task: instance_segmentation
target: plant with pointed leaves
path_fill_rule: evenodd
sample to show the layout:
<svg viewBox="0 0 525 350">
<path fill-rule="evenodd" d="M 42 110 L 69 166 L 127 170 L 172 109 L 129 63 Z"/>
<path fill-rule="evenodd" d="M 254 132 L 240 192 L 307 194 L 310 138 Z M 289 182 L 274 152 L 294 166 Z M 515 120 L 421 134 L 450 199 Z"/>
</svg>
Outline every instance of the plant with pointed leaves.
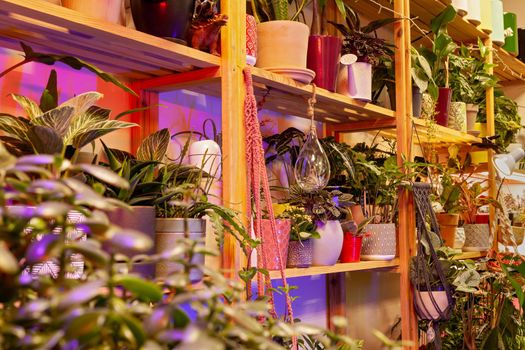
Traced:
<svg viewBox="0 0 525 350">
<path fill-rule="evenodd" d="M 251 5 L 253 14 L 257 21 L 258 22 L 262 22 L 282 20 L 289 20 L 294 21 L 299 20 L 299 18 L 302 14 L 305 7 L 309 2 L 306 0 L 252 0 Z M 293 3 L 295 6 L 295 10 L 293 14 L 289 16 L 289 3 Z"/>
</svg>

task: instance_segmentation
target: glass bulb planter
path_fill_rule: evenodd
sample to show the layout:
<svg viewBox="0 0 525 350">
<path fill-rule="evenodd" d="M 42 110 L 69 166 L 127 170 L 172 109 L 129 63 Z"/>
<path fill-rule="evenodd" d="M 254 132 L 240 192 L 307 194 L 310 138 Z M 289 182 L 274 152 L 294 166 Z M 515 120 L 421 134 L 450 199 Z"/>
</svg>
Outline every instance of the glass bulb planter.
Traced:
<svg viewBox="0 0 525 350">
<path fill-rule="evenodd" d="M 294 167 L 294 174 L 297 185 L 303 190 L 307 192 L 314 192 L 323 189 L 327 185 L 330 178 L 330 164 L 328 158 L 321 145 L 317 136 L 316 128 L 314 124 L 314 106 L 316 102 L 315 85 L 314 85 L 312 98 L 308 100 L 309 105 L 308 109 L 308 113 L 311 119 L 311 124 L 309 133 L 307 134 L 305 143 L 303 144 Z"/>
</svg>

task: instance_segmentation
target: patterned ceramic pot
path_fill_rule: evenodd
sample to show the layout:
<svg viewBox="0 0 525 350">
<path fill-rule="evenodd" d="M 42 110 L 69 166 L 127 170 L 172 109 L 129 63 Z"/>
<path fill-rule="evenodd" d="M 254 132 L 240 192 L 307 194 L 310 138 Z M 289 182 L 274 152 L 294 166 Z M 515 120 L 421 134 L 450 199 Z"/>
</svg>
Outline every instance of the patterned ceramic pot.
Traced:
<svg viewBox="0 0 525 350">
<path fill-rule="evenodd" d="M 361 260 L 391 260 L 395 258 L 397 245 L 396 244 L 396 226 L 392 223 L 387 224 L 371 224 L 367 225 L 367 234 L 363 240 L 361 254 Z"/>
<path fill-rule="evenodd" d="M 308 240 L 296 241 L 290 241 L 289 243 L 287 259 L 287 267 L 292 268 L 306 268 L 312 265 L 313 251 L 313 239 L 306 239 Z"/>
<path fill-rule="evenodd" d="M 427 119 L 432 120 L 434 117 L 436 106 L 436 104 L 431 95 L 427 93 L 423 93 L 422 97 L 421 108 L 421 117 Z"/>
<path fill-rule="evenodd" d="M 284 267 L 286 263 L 289 241 L 290 237 L 291 221 L 282 219 L 276 220 L 276 235 L 277 241 L 272 234 L 270 220 L 264 219 L 261 223 L 262 244 L 260 246 L 266 258 L 266 261 L 263 267 L 269 270 L 276 270 L 280 269 L 279 252 Z"/>
<path fill-rule="evenodd" d="M 463 247 L 463 251 L 472 252 L 487 251 L 491 247 L 490 238 L 490 230 L 488 224 L 464 224 L 465 234 L 465 243 Z"/>
<path fill-rule="evenodd" d="M 448 127 L 462 132 L 467 132 L 467 113 L 466 104 L 463 102 L 451 102 L 449 108 L 448 123 Z"/>
<path fill-rule="evenodd" d="M 189 239 L 198 241 L 203 247 L 206 233 L 206 219 L 159 218 L 158 218 L 156 218 L 156 224 L 155 245 L 156 253 L 159 254 L 168 252 L 176 247 L 178 241 L 184 238 L 185 226 L 185 219 L 188 223 Z M 156 277 L 164 278 L 175 272 L 179 271 L 183 268 L 180 264 L 168 261 L 164 261 L 156 264 Z M 197 282 L 202 279 L 202 272 L 199 270 L 192 270 L 189 277 L 192 282 Z M 193 258 L 192 263 L 204 264 L 204 256 L 200 254 L 195 254 Z"/>
<path fill-rule="evenodd" d="M 313 265 L 320 266 L 328 266 L 336 264 L 342 250 L 344 235 L 340 222 L 336 220 L 329 220 L 325 223 L 320 222 L 316 223 L 317 231 L 320 235 L 320 239 L 315 239 L 313 243 Z"/>
</svg>

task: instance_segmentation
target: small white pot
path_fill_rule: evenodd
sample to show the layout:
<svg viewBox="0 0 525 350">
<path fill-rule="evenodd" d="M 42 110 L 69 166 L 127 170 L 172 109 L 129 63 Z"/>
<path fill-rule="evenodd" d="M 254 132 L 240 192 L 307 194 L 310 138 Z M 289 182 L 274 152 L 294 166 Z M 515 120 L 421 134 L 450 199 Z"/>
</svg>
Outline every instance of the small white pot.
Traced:
<svg viewBox="0 0 525 350">
<path fill-rule="evenodd" d="M 270 21 L 257 24 L 257 61 L 256 66 L 263 68 L 306 68 L 307 60 L 308 39 L 310 31 L 309 27 L 301 22 L 293 21 Z"/>
<path fill-rule="evenodd" d="M 436 320 L 440 319 L 440 311 L 444 314 L 449 306 L 449 302 L 447 296 L 446 291 L 434 291 L 430 292 L 426 291 L 418 291 L 414 291 L 414 296 L 417 306 L 419 310 L 418 316 L 422 319 L 429 320 Z M 436 303 L 437 308 L 432 301 L 431 295 Z"/>
<path fill-rule="evenodd" d="M 452 4 L 456 10 L 456 11 L 459 16 L 464 16 L 468 13 L 469 9 L 469 5 L 468 0 L 452 0 Z"/>
<path fill-rule="evenodd" d="M 348 93 L 350 97 L 360 100 L 367 101 L 371 101 L 372 95 L 372 65 L 368 63 L 362 62 L 356 62 L 348 66 Z"/>
<path fill-rule="evenodd" d="M 327 266 L 336 264 L 341 252 L 343 244 L 344 234 L 340 222 L 336 220 L 330 220 L 325 223 L 317 222 L 317 231 L 320 235 L 320 239 L 313 239 L 313 265 L 322 266 Z"/>
<path fill-rule="evenodd" d="M 221 150 L 219 145 L 215 141 L 211 140 L 203 140 L 201 141 L 197 141 L 192 143 L 189 148 L 189 160 L 190 164 L 201 169 L 207 173 L 215 177 L 219 178 L 221 174 Z"/>
<path fill-rule="evenodd" d="M 467 20 L 474 25 L 477 26 L 481 24 L 481 9 L 480 0 L 468 0 L 468 13 L 466 17 Z"/>
<path fill-rule="evenodd" d="M 449 128 L 463 132 L 467 132 L 467 115 L 466 104 L 463 102 L 451 102 L 449 109 L 448 126 Z"/>
<path fill-rule="evenodd" d="M 467 131 L 476 131 L 475 126 L 479 110 L 479 106 L 477 105 L 471 104 L 467 104 L 466 106 L 467 120 Z"/>
<path fill-rule="evenodd" d="M 123 0 L 62 0 L 62 4 L 63 6 L 79 12 L 87 16 L 93 17 L 97 19 L 117 24 L 123 23 L 125 9 Z"/>
</svg>

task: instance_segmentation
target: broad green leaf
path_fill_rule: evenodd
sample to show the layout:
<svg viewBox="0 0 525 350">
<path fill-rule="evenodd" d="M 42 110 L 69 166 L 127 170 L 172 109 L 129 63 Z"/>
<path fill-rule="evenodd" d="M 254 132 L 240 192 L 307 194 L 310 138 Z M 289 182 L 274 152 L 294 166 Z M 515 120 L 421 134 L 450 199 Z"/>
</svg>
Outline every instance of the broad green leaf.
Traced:
<svg viewBox="0 0 525 350">
<path fill-rule="evenodd" d="M 105 167 L 96 165 L 88 164 L 79 164 L 75 167 L 89 174 L 102 181 L 113 186 L 120 188 L 125 189 L 129 188 L 129 183 L 124 179 L 111 170 Z"/>
<path fill-rule="evenodd" d="M 33 146 L 35 153 L 42 154 L 61 154 L 64 146 L 60 136 L 53 128 L 46 126 L 35 125 L 29 129 L 27 135 Z"/>
<path fill-rule="evenodd" d="M 34 214 L 39 217 L 51 219 L 59 217 L 63 217 L 67 215 L 70 210 L 71 212 L 71 206 L 66 203 L 62 202 L 55 202 L 50 201 L 39 204 L 35 209 Z"/>
<path fill-rule="evenodd" d="M 97 296 L 102 293 L 102 289 L 104 286 L 104 281 L 96 280 L 97 281 L 86 282 L 61 295 L 57 298 L 58 302 L 58 309 L 65 309 L 83 304 L 93 299 Z"/>
<path fill-rule="evenodd" d="M 72 243 L 67 245 L 66 248 L 74 252 L 82 254 L 86 260 L 90 261 L 100 266 L 106 266 L 110 259 L 109 254 L 102 250 L 99 242 L 94 240 L 88 239 L 89 240 Z"/>
<path fill-rule="evenodd" d="M 46 87 L 44 90 L 40 99 L 40 108 L 44 113 L 55 108 L 58 106 L 58 100 L 57 79 L 57 75 L 55 70 L 53 69 L 50 74 Z"/>
<path fill-rule="evenodd" d="M 449 5 L 437 16 L 431 21 L 431 29 L 433 33 L 437 35 L 446 32 L 448 24 L 454 20 L 456 16 L 456 12 L 455 8 L 451 5 Z"/>
<path fill-rule="evenodd" d="M 102 122 L 92 125 L 90 129 L 80 134 L 72 139 L 72 144 L 75 148 L 79 149 L 85 146 L 99 138 L 107 134 L 117 130 L 138 126 L 137 124 L 133 123 L 123 122 L 115 120 L 107 120 L 109 121 Z"/>
<path fill-rule="evenodd" d="M 30 126 L 25 120 L 24 118 L 19 118 L 8 114 L 0 113 L 0 130 L 5 132 L 12 137 L 15 137 L 22 140 L 26 139 L 27 132 Z"/>
<path fill-rule="evenodd" d="M 3 143 L 0 142 L 0 169 L 5 170 L 12 167 L 16 164 L 16 158 L 7 151 Z"/>
<path fill-rule="evenodd" d="M 70 126 L 71 122 L 75 116 L 74 112 L 74 108 L 67 106 L 62 106 L 55 109 L 49 111 L 40 116 L 33 119 L 34 125 L 38 125 L 48 127 L 52 129 L 62 138 L 65 136 L 67 131 Z"/>
<path fill-rule="evenodd" d="M 122 320 L 127 326 L 133 335 L 134 338 L 136 343 L 139 348 L 145 343 L 147 335 L 146 334 L 144 330 L 141 322 L 131 315 L 122 313 L 118 315 L 122 318 Z"/>
<path fill-rule="evenodd" d="M 99 332 L 104 322 L 104 314 L 100 311 L 92 311 L 81 315 L 75 318 L 67 325 L 66 334 L 66 338 L 71 339 L 77 339 L 82 337 L 86 337 Z"/>
<path fill-rule="evenodd" d="M 33 119 L 43 114 L 42 110 L 40 108 L 36 102 L 27 97 L 21 95 L 15 94 L 11 94 L 11 97 L 16 101 L 19 106 L 23 108 L 26 113 L 28 118 L 32 120 Z"/>
<path fill-rule="evenodd" d="M 87 92 L 76 96 L 61 104 L 59 107 L 72 107 L 76 116 L 80 115 L 87 112 L 91 107 L 95 106 L 95 103 L 103 97 L 103 94 L 98 92 L 94 91 L 92 92 Z"/>
<path fill-rule="evenodd" d="M 130 291 L 136 298 L 145 302 L 156 302 L 162 300 L 162 291 L 159 285 L 149 281 L 143 280 L 142 278 L 130 275 L 119 275 L 114 278 L 114 282 L 119 285 L 123 286 L 126 290 Z"/>
<path fill-rule="evenodd" d="M 153 244 L 151 239 L 145 234 L 141 232 L 135 230 L 127 229 L 121 229 L 114 227 L 106 232 L 107 238 L 106 243 L 110 244 L 114 248 L 116 248 L 115 251 L 122 252 L 122 251 L 129 252 L 146 252 L 152 248 Z"/>
<path fill-rule="evenodd" d="M 168 129 L 164 128 L 150 135 L 142 141 L 140 146 L 137 151 L 137 159 L 144 161 L 159 161 L 159 162 L 163 160 L 167 152 L 170 140 L 170 134 Z"/>
</svg>

